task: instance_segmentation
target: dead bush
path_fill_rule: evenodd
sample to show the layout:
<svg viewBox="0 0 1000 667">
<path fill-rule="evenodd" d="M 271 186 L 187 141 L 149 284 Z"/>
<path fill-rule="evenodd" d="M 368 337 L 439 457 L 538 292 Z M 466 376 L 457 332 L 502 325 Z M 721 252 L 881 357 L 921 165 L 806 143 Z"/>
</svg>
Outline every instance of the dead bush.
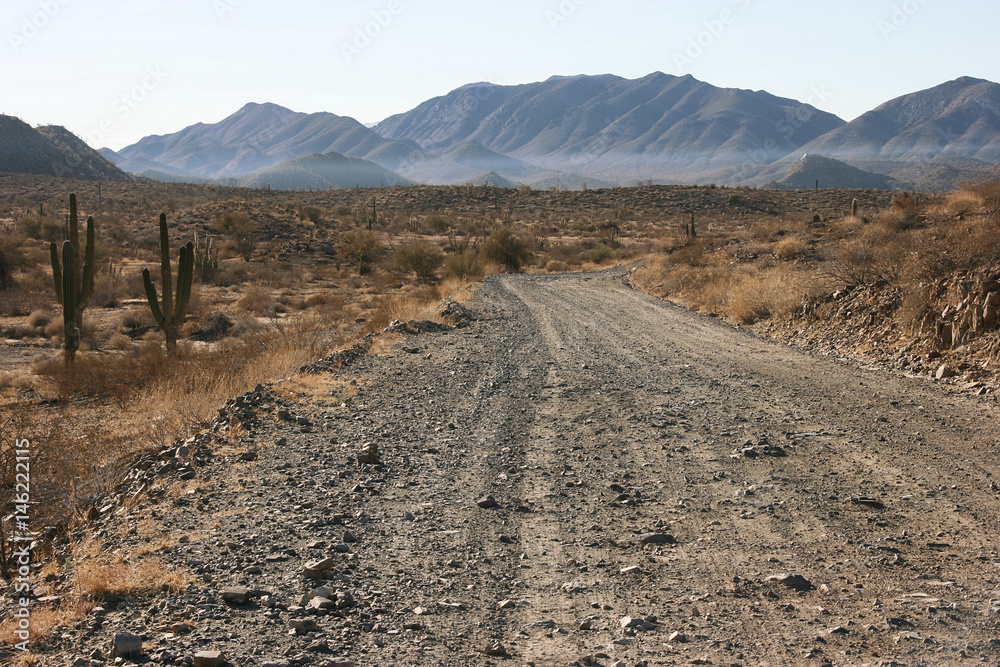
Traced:
<svg viewBox="0 0 1000 667">
<path fill-rule="evenodd" d="M 275 297 L 273 292 L 269 287 L 259 284 L 252 284 L 245 290 L 236 305 L 238 310 L 261 317 L 273 318 L 285 310 L 283 306 Z"/>
<path fill-rule="evenodd" d="M 550 260 L 544 267 L 546 272 L 551 273 L 566 272 L 570 270 L 570 265 L 563 261 L 559 260 Z"/>
</svg>

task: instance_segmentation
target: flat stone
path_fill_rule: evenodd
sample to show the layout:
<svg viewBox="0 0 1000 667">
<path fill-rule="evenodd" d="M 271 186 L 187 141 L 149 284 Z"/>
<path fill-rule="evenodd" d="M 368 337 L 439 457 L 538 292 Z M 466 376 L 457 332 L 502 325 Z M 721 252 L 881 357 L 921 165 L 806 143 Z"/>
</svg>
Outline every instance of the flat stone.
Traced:
<svg viewBox="0 0 1000 667">
<path fill-rule="evenodd" d="M 220 651 L 211 650 L 213 651 L 200 651 L 193 656 L 193 663 L 194 667 L 220 667 L 224 662 L 223 653 Z"/>
<path fill-rule="evenodd" d="M 787 587 L 800 592 L 814 590 L 815 586 L 806 578 L 798 574 L 785 573 L 768 577 L 766 581 L 780 583 Z"/>
<path fill-rule="evenodd" d="M 492 495 L 486 495 L 475 502 L 481 508 L 487 509 L 499 507 L 499 504 Z"/>
<path fill-rule="evenodd" d="M 141 654 L 142 650 L 142 639 L 137 635 L 125 632 L 118 632 L 113 636 L 111 653 L 113 657 L 131 657 Z"/>
<path fill-rule="evenodd" d="M 660 545 L 675 544 L 676 542 L 675 538 L 670 534 L 653 532 L 639 535 L 637 539 L 640 545 Z"/>
<path fill-rule="evenodd" d="M 224 601 L 239 605 L 244 604 L 250 599 L 250 592 L 246 587 L 240 586 L 234 586 L 230 587 L 222 588 L 221 595 Z"/>
</svg>

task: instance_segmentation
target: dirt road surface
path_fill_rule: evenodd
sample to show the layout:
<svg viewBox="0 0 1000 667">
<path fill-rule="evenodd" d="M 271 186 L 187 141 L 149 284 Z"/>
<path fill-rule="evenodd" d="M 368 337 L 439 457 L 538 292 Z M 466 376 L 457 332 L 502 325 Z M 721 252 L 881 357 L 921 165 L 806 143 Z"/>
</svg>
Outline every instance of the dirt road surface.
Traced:
<svg viewBox="0 0 1000 667">
<path fill-rule="evenodd" d="M 131 509 L 124 539 L 106 529 L 107 547 L 131 549 L 167 535 L 160 556 L 193 572 L 198 580 L 185 594 L 171 598 L 112 600 L 99 615 L 49 648 L 70 663 L 121 630 L 139 634 L 153 663 L 179 664 L 199 651 L 219 650 L 232 665 L 866 665 L 1000 665 L 1000 459 L 996 405 L 930 384 L 777 345 L 629 289 L 620 270 L 593 274 L 491 277 L 468 305 L 478 318 L 467 327 L 418 334 L 392 333 L 392 352 L 330 358 L 316 373 L 254 392 L 234 404 L 196 455 L 196 477 L 179 491 L 168 470 L 137 475 L 162 496 Z"/>
</svg>

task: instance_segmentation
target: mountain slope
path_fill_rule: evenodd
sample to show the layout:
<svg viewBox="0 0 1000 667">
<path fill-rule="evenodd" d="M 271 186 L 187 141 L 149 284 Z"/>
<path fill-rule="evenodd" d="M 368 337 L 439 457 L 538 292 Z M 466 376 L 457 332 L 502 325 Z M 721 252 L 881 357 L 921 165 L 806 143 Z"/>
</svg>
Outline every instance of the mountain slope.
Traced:
<svg viewBox="0 0 1000 667">
<path fill-rule="evenodd" d="M 769 183 L 766 187 L 782 189 L 810 189 L 815 187 L 817 183 L 823 188 L 873 189 L 885 190 L 898 188 L 901 184 L 888 176 L 864 171 L 840 161 L 809 153 L 793 164 L 784 176 L 775 182 Z"/>
<path fill-rule="evenodd" d="M 410 182 L 374 163 L 333 153 L 327 153 L 295 158 L 244 177 L 239 181 L 241 186 L 248 187 L 261 188 L 269 186 L 276 189 L 317 189 L 394 186 L 399 185 L 409 185 Z"/>
<path fill-rule="evenodd" d="M 761 92 L 718 88 L 689 76 L 679 77 L 656 73 L 634 81 L 611 75 L 554 77 L 543 82 L 513 86 L 482 84 L 466 86 L 426 102 L 408 112 L 391 117 L 376 126 L 376 132 L 389 139 L 410 140 L 433 152 L 448 152 L 471 142 L 544 168 L 575 172 L 619 182 L 651 178 L 690 183 L 717 175 L 732 174 L 749 165 L 767 164 L 844 123 L 841 119 L 802 103 Z"/>
<path fill-rule="evenodd" d="M 274 104 L 258 104 L 250 103 L 220 122 L 212 124 L 199 123 L 172 134 L 146 137 L 138 142 L 117 152 L 120 166 L 127 170 L 141 171 L 152 168 L 167 172 L 211 178 L 237 177 L 271 167 L 291 159 L 332 152 L 375 162 L 388 169 L 395 169 L 402 165 L 427 159 L 423 151 L 409 144 L 385 140 L 354 119 L 327 113 L 298 113 Z"/>
<path fill-rule="evenodd" d="M 76 136 L 61 126 L 45 126 L 34 129 L 16 117 L 0 115 L 0 171 L 7 172 L 41 174 L 95 180 L 124 181 L 130 177 Z"/>
<path fill-rule="evenodd" d="M 990 164 L 1000 164 L 1000 84 L 969 77 L 963 77 L 929 89 L 895 98 L 839 128 L 810 142 L 802 148 L 802 152 L 817 153 L 868 169 L 890 173 L 916 163 L 948 158 L 974 158 Z"/>
</svg>

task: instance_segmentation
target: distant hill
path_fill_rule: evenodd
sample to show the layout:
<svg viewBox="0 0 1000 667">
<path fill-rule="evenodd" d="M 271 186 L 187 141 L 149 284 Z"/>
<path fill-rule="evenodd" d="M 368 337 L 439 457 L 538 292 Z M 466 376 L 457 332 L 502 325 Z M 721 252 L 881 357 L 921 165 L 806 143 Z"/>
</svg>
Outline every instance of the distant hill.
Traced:
<svg viewBox="0 0 1000 667">
<path fill-rule="evenodd" d="M 818 183 L 821 188 L 879 189 L 885 190 L 898 188 L 903 185 L 894 179 L 884 175 L 864 171 L 840 161 L 817 155 L 810 154 L 804 156 L 793 164 L 781 179 L 769 183 L 765 187 L 781 189 L 812 189 Z"/>
<path fill-rule="evenodd" d="M 327 113 L 310 114 L 295 112 L 275 104 L 258 104 L 250 103 L 220 122 L 211 124 L 198 123 L 173 134 L 149 136 L 117 152 L 117 164 L 124 170 L 138 172 L 153 169 L 163 172 L 213 179 L 243 176 L 269 168 L 291 159 L 333 152 L 347 156 L 369 160 L 391 170 L 412 162 L 420 162 L 430 157 L 412 144 L 385 140 L 354 119 Z"/>
<path fill-rule="evenodd" d="M 799 152 L 816 153 L 847 162 L 860 168 L 890 174 L 918 164 L 957 158 L 972 158 L 988 164 L 1000 164 L 1000 84 L 969 77 L 963 77 L 925 90 L 895 98 L 864 114 L 858 118 L 807 143 Z"/>
<path fill-rule="evenodd" d="M 912 189 L 924 192 L 951 192 L 957 190 L 966 182 L 983 182 L 1000 179 L 1000 165 L 994 165 L 972 158 L 937 158 L 928 162 L 917 163 L 904 169 L 893 172 L 893 177 L 900 181 L 911 184 Z"/>
<path fill-rule="evenodd" d="M 129 180 L 129 176 L 76 136 L 61 126 L 46 126 L 35 128 L 12 116 L 0 115 L 0 171 L 5 172 L 53 175 L 63 177 L 93 180 L 121 181 Z"/>
<path fill-rule="evenodd" d="M 289 160 L 239 179 L 239 184 L 245 187 L 262 188 L 269 186 L 275 189 L 329 189 L 333 188 L 376 187 L 407 185 L 412 183 L 392 172 L 374 163 L 333 153 L 306 156 Z"/>
<path fill-rule="evenodd" d="M 376 131 L 388 139 L 413 141 L 426 150 L 442 155 L 471 143 L 542 168 L 627 184 L 648 178 L 670 182 L 693 182 L 730 176 L 749 166 L 765 165 L 845 123 L 841 119 L 803 103 L 760 92 L 716 87 L 688 76 L 678 77 L 656 73 L 634 81 L 613 75 L 553 77 L 543 82 L 513 86 L 482 84 L 465 86 L 377 124 Z"/>
</svg>

